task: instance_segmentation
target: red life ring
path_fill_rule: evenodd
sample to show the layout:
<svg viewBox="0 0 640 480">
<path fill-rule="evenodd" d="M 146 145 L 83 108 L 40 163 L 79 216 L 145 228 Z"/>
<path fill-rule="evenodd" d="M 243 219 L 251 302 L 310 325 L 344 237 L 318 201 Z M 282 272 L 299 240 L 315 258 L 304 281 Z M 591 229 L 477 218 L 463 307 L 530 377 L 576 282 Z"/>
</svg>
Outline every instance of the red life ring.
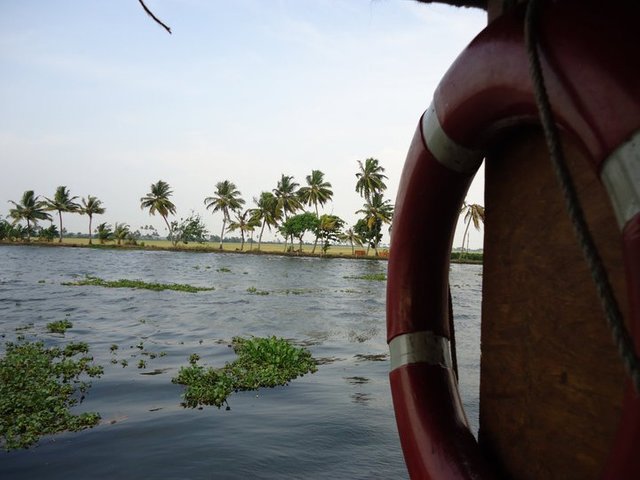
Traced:
<svg viewBox="0 0 640 480">
<path fill-rule="evenodd" d="M 447 72 L 435 92 L 433 103 L 423 115 L 407 156 L 397 197 L 388 270 L 387 329 L 391 360 L 390 380 L 397 423 L 405 459 L 411 478 L 485 478 L 493 475 L 467 425 L 450 359 L 447 290 L 450 252 L 459 210 L 486 149 L 513 125 L 539 123 L 523 36 L 523 8 L 519 8 L 492 23 L 472 41 Z M 637 351 L 640 351 L 640 64 L 637 49 L 640 44 L 640 7 L 634 2 L 604 2 L 569 0 L 545 4 L 540 24 L 541 56 L 549 95 L 558 127 L 585 151 L 608 193 L 622 231 L 622 238 L 631 315 L 629 326 Z M 604 474 L 604 478 L 640 478 L 640 399 L 629 384 L 625 396 L 621 423 Z"/>
</svg>

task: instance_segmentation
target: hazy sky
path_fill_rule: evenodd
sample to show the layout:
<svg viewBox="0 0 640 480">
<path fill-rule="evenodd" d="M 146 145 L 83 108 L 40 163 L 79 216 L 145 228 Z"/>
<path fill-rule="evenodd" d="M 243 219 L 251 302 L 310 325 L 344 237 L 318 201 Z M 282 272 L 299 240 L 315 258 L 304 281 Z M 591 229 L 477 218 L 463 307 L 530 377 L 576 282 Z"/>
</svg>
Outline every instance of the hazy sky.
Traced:
<svg viewBox="0 0 640 480">
<path fill-rule="evenodd" d="M 487 20 L 484 11 L 423 4 L 406 0 L 146 0 L 150 9 L 174 30 L 171 36 L 146 15 L 136 0 L 0 0 L 0 215 L 7 215 L 11 200 L 18 201 L 26 189 L 51 198 L 58 185 L 66 185 L 74 196 L 96 195 L 108 209 L 96 222 L 127 222 L 134 229 L 153 223 L 161 234 L 166 234 L 161 218 L 140 210 L 140 199 L 159 178 L 170 183 L 179 218 L 193 211 L 201 214 L 212 233 L 220 234 L 221 216 L 205 210 L 202 199 L 214 193 L 216 182 L 228 179 L 236 184 L 250 208 L 261 191 L 271 191 L 282 173 L 293 176 L 302 186 L 313 168 L 322 170 L 334 189 L 334 201 L 324 209 L 354 224 L 363 201 L 354 190 L 358 160 L 376 157 L 389 175 L 387 196 L 394 202 L 403 163 L 419 117 L 429 104 L 438 81 L 461 50 L 482 29 Z M 63 222 L 70 231 L 87 231 L 88 218 L 66 213 Z M 467 201 L 483 204 L 482 169 L 471 190 Z M 482 233 L 472 232 L 471 247 L 481 246 Z M 460 227 L 454 246 L 461 242 Z"/>
</svg>

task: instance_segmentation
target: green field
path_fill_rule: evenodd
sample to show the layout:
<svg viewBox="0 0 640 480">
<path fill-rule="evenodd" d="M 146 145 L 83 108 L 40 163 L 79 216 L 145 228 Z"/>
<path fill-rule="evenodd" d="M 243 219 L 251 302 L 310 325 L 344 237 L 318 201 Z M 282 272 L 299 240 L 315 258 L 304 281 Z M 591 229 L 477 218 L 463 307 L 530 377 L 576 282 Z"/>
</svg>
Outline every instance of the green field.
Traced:
<svg viewBox="0 0 640 480">
<path fill-rule="evenodd" d="M 167 240 L 140 240 L 137 245 L 117 245 L 115 241 L 109 241 L 102 244 L 95 237 L 90 248 L 121 249 L 144 249 L 203 252 L 217 253 L 221 252 L 255 254 L 271 254 L 299 256 L 322 256 L 320 247 L 316 247 L 316 252 L 312 254 L 313 244 L 303 244 L 302 252 L 297 251 L 299 244 L 294 244 L 295 252 L 285 253 L 283 243 L 263 242 L 259 251 L 256 242 L 252 245 L 246 241 L 243 251 L 239 242 L 223 242 L 223 250 L 219 250 L 219 243 L 215 242 L 180 244 L 175 247 Z M 368 256 L 365 247 L 354 247 L 355 256 L 350 246 L 340 245 L 332 245 L 324 256 L 341 258 L 354 258 L 374 260 L 387 260 L 389 251 L 386 247 L 378 250 L 379 256 L 375 256 L 374 250 L 370 248 Z M 59 246 L 72 247 L 89 247 L 88 238 L 77 238 L 64 238 L 62 244 L 56 241 L 50 242 L 32 241 L 31 244 L 55 247 Z M 452 263 L 482 263 L 483 257 L 482 252 L 467 252 L 462 257 L 458 251 L 452 252 L 451 259 Z M 22 244 L 22 242 L 12 242 L 2 241 L 3 244 Z"/>
</svg>

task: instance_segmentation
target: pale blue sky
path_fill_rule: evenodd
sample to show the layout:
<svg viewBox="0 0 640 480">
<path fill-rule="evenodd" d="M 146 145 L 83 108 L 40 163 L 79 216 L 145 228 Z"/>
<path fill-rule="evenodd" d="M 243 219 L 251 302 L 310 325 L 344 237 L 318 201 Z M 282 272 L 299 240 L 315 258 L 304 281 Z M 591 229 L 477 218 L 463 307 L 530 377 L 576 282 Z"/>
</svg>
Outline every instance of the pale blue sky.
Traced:
<svg viewBox="0 0 640 480">
<path fill-rule="evenodd" d="M 136 0 L 46 0 L 0 0 L 0 215 L 8 214 L 8 200 L 19 200 L 24 190 L 33 189 L 39 195 L 52 196 L 57 185 L 66 185 L 74 195 L 100 197 L 108 211 L 96 221 L 127 222 L 134 228 L 151 223 L 164 233 L 162 220 L 140 210 L 139 200 L 159 178 L 171 184 L 179 216 L 200 212 L 212 233 L 219 233 L 221 218 L 205 210 L 202 199 L 213 194 L 216 181 L 233 180 L 250 207 L 261 191 L 274 189 L 281 174 L 293 175 L 301 186 L 312 169 L 321 169 L 334 188 L 334 202 L 324 208 L 353 224 L 363 201 L 354 190 L 358 159 L 378 158 L 389 176 L 387 195 L 393 202 L 406 153 L 420 115 L 429 104 L 438 81 L 458 54 L 486 23 L 484 11 L 423 4 L 406 0 L 147 0 L 148 7 L 174 30 L 171 36 L 146 15 Z M 86 231 L 87 218 L 68 214 L 63 220 L 70 231 Z M 483 204 L 483 181 L 477 178 L 468 201 Z M 472 232 L 471 247 L 481 246 L 482 233 Z"/>
</svg>

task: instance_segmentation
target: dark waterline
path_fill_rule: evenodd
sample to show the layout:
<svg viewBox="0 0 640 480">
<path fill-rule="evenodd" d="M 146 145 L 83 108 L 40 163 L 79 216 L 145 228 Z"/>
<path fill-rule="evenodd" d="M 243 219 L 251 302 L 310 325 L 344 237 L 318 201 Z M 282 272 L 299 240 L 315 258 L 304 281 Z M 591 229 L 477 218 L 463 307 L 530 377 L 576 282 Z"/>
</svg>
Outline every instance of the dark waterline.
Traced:
<svg viewBox="0 0 640 480">
<path fill-rule="evenodd" d="M 104 422 L 94 429 L 45 437 L 32 449 L 0 454 L 0 478 L 190 478 L 194 479 L 287 478 L 407 478 L 396 429 L 387 378 L 388 370 L 384 305 L 386 282 L 360 280 L 353 277 L 386 272 L 386 263 L 349 260 L 150 251 L 117 252 L 86 249 L 53 249 L 0 246 L 0 331 L 11 341 L 20 333 L 52 343 L 86 341 L 97 363 L 105 367 L 105 375 L 96 381 L 78 411 L 99 411 Z M 233 394 L 229 399 L 231 409 L 184 410 L 179 404 L 182 388 L 169 382 L 192 353 L 198 353 L 206 365 L 219 366 L 235 358 L 227 344 L 235 335 L 278 335 L 306 346 L 321 363 L 317 373 L 299 378 L 285 387 Z M 456 320 L 461 393 L 472 428 L 477 431 L 481 266 L 452 264 L 451 280 Z M 215 291 L 194 294 L 60 285 L 89 274 L 109 280 L 128 279 L 215 287 Z M 46 323 L 67 318 L 75 325 L 64 337 L 46 333 Z M 147 352 L 165 353 L 153 359 L 141 356 L 140 341 Z M 246 289 L 268 290 L 268 295 L 251 295 Z M 111 358 L 129 361 L 127 367 L 111 364 Z M 33 322 L 33 328 L 17 333 L 16 328 Z M 145 370 L 135 367 L 141 358 L 148 362 Z M 111 344 L 120 346 L 116 355 L 109 352 Z"/>
</svg>

